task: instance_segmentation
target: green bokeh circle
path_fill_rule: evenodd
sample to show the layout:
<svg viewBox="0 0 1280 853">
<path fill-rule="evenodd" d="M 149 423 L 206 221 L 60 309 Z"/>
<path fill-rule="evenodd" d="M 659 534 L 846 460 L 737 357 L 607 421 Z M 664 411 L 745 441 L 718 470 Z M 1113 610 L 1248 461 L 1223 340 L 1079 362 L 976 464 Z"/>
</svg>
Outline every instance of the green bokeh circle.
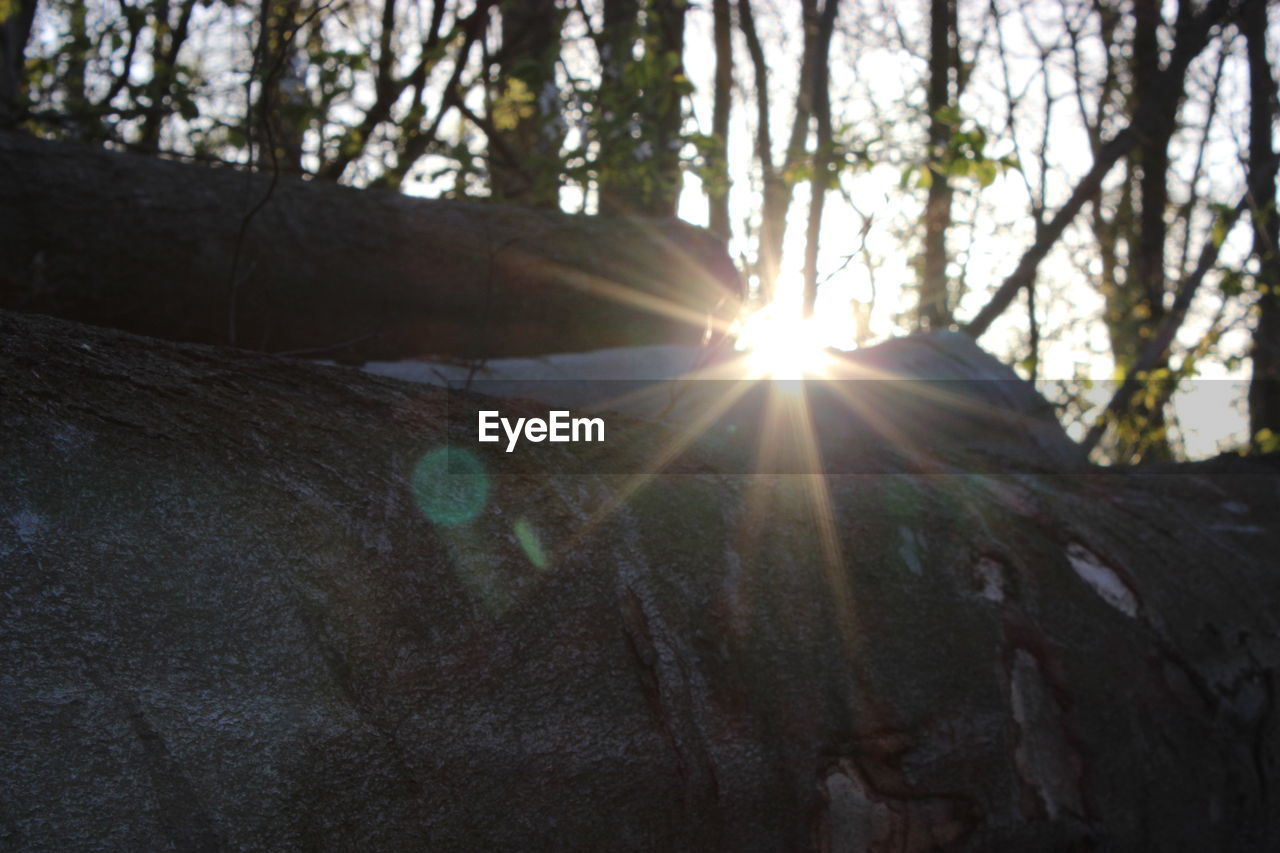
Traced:
<svg viewBox="0 0 1280 853">
<path fill-rule="evenodd" d="M 459 448 L 439 447 L 429 451 L 418 460 L 412 476 L 411 487 L 414 499 L 421 512 L 431 521 L 442 526 L 453 527 L 467 523 L 476 518 L 486 505 L 489 488 L 488 477 L 481 461 L 472 452 Z"/>
</svg>

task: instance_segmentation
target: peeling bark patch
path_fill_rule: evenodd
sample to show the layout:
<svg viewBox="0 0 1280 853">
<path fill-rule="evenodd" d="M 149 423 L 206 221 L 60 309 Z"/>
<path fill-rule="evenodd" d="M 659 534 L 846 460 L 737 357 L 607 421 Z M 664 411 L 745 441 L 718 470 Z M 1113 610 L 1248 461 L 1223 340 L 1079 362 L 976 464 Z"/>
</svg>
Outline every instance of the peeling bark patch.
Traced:
<svg viewBox="0 0 1280 853">
<path fill-rule="evenodd" d="M 1080 787 L 1081 763 L 1068 741 L 1060 707 L 1045 682 L 1036 659 L 1027 651 L 1018 648 L 1014 655 L 1010 676 L 1012 713 L 1018 732 L 1015 760 L 1017 771 L 1024 784 L 1033 790 L 1050 818 L 1054 819 L 1065 813 L 1084 817 Z"/>
<path fill-rule="evenodd" d="M 1115 572 L 1104 564 L 1093 552 L 1078 543 L 1073 542 L 1067 547 L 1066 555 L 1073 569 L 1088 584 L 1111 606 L 1131 617 L 1136 617 L 1137 609 L 1137 600 L 1133 592 Z"/>
<path fill-rule="evenodd" d="M 1006 567 L 998 561 L 990 557 L 984 556 L 978 559 L 973 567 L 974 573 L 979 586 L 979 594 L 984 598 L 997 603 L 1004 602 L 1006 595 Z"/>
</svg>

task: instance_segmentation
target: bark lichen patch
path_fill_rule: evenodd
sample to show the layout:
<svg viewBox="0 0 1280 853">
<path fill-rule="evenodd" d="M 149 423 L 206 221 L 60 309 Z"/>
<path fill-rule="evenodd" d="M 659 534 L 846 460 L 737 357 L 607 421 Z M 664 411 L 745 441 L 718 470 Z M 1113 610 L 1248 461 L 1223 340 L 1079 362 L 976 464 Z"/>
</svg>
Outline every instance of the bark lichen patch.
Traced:
<svg viewBox="0 0 1280 853">
<path fill-rule="evenodd" d="M 1116 572 L 1104 564 L 1092 551 L 1080 544 L 1073 542 L 1068 545 L 1066 555 L 1074 571 L 1110 605 L 1130 617 L 1136 617 L 1138 604 L 1135 594 Z"/>
</svg>

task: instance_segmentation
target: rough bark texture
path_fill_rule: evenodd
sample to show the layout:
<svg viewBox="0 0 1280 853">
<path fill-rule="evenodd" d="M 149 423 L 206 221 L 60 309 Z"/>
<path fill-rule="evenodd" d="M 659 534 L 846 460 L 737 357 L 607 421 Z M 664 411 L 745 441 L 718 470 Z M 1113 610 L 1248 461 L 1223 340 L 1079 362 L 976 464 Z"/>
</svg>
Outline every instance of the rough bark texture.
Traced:
<svg viewBox="0 0 1280 853">
<path fill-rule="evenodd" d="M 0 370 L 5 378 L 0 441 L 0 679 L 0 845 L 8 849 L 493 849 L 860 850 L 1275 849 L 1280 842 L 1275 668 L 1280 659 L 1280 510 L 1275 459 L 1231 460 L 1150 474 L 1100 472 L 970 475 L 940 413 L 936 450 L 955 462 L 951 474 L 907 476 L 887 454 L 883 475 L 829 479 L 832 525 L 814 524 L 807 509 L 814 480 L 685 473 L 656 478 L 601 519 L 626 479 L 561 475 L 516 453 L 490 476 L 485 509 L 466 526 L 434 526 L 416 506 L 412 475 L 422 453 L 443 442 L 447 391 L 241 352 L 155 341 L 33 316 L 0 312 Z"/>
<path fill-rule="evenodd" d="M 708 314 L 733 317 L 739 281 L 722 244 L 703 231 L 674 221 L 591 218 L 479 203 L 431 201 L 281 178 L 272 188 L 271 178 L 53 143 L 0 134 L 0 307 L 40 312 L 172 339 L 276 351 L 327 348 L 336 356 L 350 359 L 391 358 L 430 353 L 468 357 L 539 354 L 625 345 L 699 340 Z"/>
</svg>

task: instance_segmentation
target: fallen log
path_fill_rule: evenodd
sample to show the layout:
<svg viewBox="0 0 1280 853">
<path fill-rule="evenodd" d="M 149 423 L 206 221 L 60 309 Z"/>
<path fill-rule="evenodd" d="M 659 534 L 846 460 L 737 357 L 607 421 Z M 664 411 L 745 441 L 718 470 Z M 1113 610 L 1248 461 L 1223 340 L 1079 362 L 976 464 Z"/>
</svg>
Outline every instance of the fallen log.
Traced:
<svg viewBox="0 0 1280 853">
<path fill-rule="evenodd" d="M 469 358 L 539 354 L 651 343 L 697 342 L 710 316 L 725 321 L 736 313 L 740 279 L 722 244 L 708 233 L 680 222 L 579 216 L 477 202 L 434 201 L 255 173 L 185 164 L 3 133 L 0 137 L 0 306 L 94 323 L 163 338 L 274 351 L 315 351 L 352 361 L 432 354 Z"/>
<path fill-rule="evenodd" d="M 1036 473 L 1011 461 L 1005 473 L 975 475 L 940 430 L 936 448 L 954 467 L 928 476 L 906 474 L 891 453 L 877 476 L 761 477 L 719 475 L 693 455 L 676 473 L 649 478 L 559 475 L 554 461 L 513 454 L 483 472 L 432 469 L 454 391 L 231 350 L 176 344 L 0 311 L 0 370 L 5 378 L 0 441 L 0 728 L 0 846 L 9 849 L 504 849 L 855 850 L 1276 849 L 1280 839 L 1275 667 L 1280 663 L 1279 496 L 1275 458 L 1131 472 Z"/>
</svg>

